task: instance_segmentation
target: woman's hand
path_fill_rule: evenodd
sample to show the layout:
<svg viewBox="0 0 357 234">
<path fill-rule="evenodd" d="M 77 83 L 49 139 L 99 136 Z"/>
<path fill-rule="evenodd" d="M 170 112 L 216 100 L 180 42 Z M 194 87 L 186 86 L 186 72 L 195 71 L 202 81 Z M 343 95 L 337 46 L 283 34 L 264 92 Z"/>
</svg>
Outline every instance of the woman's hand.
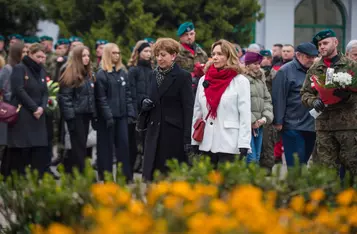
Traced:
<svg viewBox="0 0 357 234">
<path fill-rule="evenodd" d="M 252 125 L 252 129 L 258 129 L 260 126 L 258 122 L 259 121 L 255 121 Z"/>
<path fill-rule="evenodd" d="M 259 127 L 264 125 L 265 123 L 266 125 L 266 121 L 264 119 L 261 119 L 257 120 L 257 122 L 259 126 Z"/>
<path fill-rule="evenodd" d="M 42 107 L 38 107 L 37 109 L 33 114 L 36 119 L 40 119 L 40 118 L 42 115 L 44 111 Z"/>
</svg>

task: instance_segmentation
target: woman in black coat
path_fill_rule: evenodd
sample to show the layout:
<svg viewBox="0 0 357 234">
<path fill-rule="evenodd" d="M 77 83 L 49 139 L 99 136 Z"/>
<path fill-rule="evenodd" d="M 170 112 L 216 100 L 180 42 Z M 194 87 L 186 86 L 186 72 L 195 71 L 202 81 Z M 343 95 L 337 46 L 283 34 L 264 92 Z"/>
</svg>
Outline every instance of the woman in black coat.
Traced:
<svg viewBox="0 0 357 234">
<path fill-rule="evenodd" d="M 75 166 L 82 173 L 85 165 L 86 147 L 90 121 L 95 117 L 95 108 L 94 85 L 95 79 L 92 73 L 90 59 L 90 49 L 84 46 L 79 46 L 74 48 L 71 62 L 67 66 L 60 78 L 60 88 L 58 96 L 58 100 L 61 114 L 65 121 L 70 135 L 71 149 L 68 153 L 68 157 L 65 157 L 64 164 L 66 172 L 71 172 Z"/>
<path fill-rule="evenodd" d="M 175 58 L 179 52 L 180 46 L 176 41 L 170 38 L 161 38 L 154 44 L 153 49 L 158 65 L 150 77 L 151 85 L 149 96 L 142 101 L 142 116 L 147 116 L 146 121 L 147 132 L 146 135 L 144 157 L 144 166 L 143 175 L 145 179 L 152 180 L 154 171 L 158 170 L 164 174 L 167 170 L 166 161 L 172 159 L 176 159 L 180 162 L 188 162 L 187 152 L 190 148 L 191 136 L 191 126 L 194 102 L 191 84 L 191 74 L 180 68 L 175 62 Z"/>
<path fill-rule="evenodd" d="M 136 117 L 141 110 L 141 103 L 144 98 L 148 96 L 148 92 L 150 85 L 149 79 L 152 72 L 152 50 L 150 44 L 143 40 L 138 41 L 133 51 L 130 59 L 128 65 L 129 67 L 128 76 L 131 88 L 131 91 Z M 144 146 L 145 132 L 146 131 L 138 133 L 135 128 L 136 123 L 134 122 L 129 124 L 128 128 L 129 132 L 129 140 L 130 156 L 131 164 L 132 168 L 134 168 L 138 152 L 139 144 L 143 150 Z M 140 171 L 142 162 L 141 155 L 138 159 L 139 164 L 138 164 L 136 169 Z"/>
<path fill-rule="evenodd" d="M 118 162 L 122 163 L 122 171 L 128 181 L 132 180 L 133 176 L 129 155 L 128 128 L 128 119 L 135 120 L 135 114 L 127 75 L 122 64 L 119 47 L 113 43 L 109 43 L 104 46 L 102 61 L 102 68 L 97 73 L 97 84 L 95 90 L 98 118 L 96 125 L 97 131 L 97 137 L 98 171 L 100 180 L 103 180 L 104 171 L 112 172 L 113 166 L 113 150 Z"/>
<path fill-rule="evenodd" d="M 10 79 L 11 81 L 11 99 L 10 103 L 15 106 L 21 105 L 17 122 L 12 126 L 8 126 L 8 153 L 7 157 L 9 161 L 9 171 L 14 170 L 24 174 L 26 166 L 30 165 L 32 169 L 37 169 L 42 175 L 50 161 L 47 152 L 47 147 L 48 143 L 45 117 L 44 112 L 48 102 L 48 93 L 46 81 L 46 73 L 42 65 L 46 60 L 45 50 L 41 44 L 35 43 L 29 47 L 29 55 L 24 57 L 21 64 L 14 66 Z"/>
</svg>

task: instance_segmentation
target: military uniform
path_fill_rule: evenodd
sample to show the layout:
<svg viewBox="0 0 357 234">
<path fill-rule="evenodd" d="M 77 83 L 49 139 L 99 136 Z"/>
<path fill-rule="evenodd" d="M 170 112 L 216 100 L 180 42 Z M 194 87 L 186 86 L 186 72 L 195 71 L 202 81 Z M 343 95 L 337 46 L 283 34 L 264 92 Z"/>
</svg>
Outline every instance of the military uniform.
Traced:
<svg viewBox="0 0 357 234">
<path fill-rule="evenodd" d="M 198 62 L 202 64 L 204 64 L 208 61 L 208 57 L 205 51 L 196 44 L 194 47 L 195 54 L 194 55 L 189 51 L 187 50 L 181 45 L 180 51 L 176 59 L 176 63 L 183 69 L 187 70 L 189 72 L 193 72 L 194 66 L 194 64 Z"/>
<path fill-rule="evenodd" d="M 317 117 L 315 122 L 317 136 L 316 139 L 316 156 L 313 160 L 324 165 L 330 166 L 338 168 L 338 162 L 340 162 L 351 171 L 353 175 L 357 175 L 357 93 L 352 93 L 348 98 L 336 104 L 328 105 L 319 117 Z M 313 102 L 319 98 L 319 94 L 312 86 L 311 78 L 313 75 L 320 76 L 326 74 L 327 66 L 322 59 L 314 64 L 309 70 L 301 91 L 302 102 L 309 107 L 313 107 Z M 352 66 L 355 70 L 357 67 L 357 63 L 353 61 L 340 53 L 334 60 L 330 67 L 335 68 L 334 73 L 341 72 L 347 72 Z"/>
</svg>

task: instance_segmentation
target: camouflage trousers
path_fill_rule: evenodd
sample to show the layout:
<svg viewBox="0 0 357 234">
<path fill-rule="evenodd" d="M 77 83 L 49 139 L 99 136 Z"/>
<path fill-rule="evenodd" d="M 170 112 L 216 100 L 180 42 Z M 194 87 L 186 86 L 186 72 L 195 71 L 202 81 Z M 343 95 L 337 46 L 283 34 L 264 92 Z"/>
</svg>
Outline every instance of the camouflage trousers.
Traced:
<svg viewBox="0 0 357 234">
<path fill-rule="evenodd" d="M 354 175 L 357 175 L 357 130 L 342 130 L 340 131 L 316 131 L 316 155 L 314 155 L 314 162 L 330 167 L 338 169 L 340 163 Z"/>
<path fill-rule="evenodd" d="M 277 141 L 277 132 L 274 128 L 273 125 L 266 125 L 268 126 L 264 126 L 263 133 L 263 141 L 261 154 L 260 159 L 260 166 L 270 169 L 274 166 L 274 146 Z"/>
</svg>

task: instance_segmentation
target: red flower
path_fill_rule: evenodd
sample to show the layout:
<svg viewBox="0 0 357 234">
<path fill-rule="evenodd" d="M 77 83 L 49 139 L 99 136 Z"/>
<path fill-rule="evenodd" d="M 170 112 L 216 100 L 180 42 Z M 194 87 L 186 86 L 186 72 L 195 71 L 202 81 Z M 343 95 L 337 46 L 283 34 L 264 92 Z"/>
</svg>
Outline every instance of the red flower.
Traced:
<svg viewBox="0 0 357 234">
<path fill-rule="evenodd" d="M 49 106 L 53 105 L 53 102 L 50 98 L 48 101 L 48 105 L 51 105 Z"/>
<path fill-rule="evenodd" d="M 351 70 L 350 70 L 346 73 L 349 73 L 353 78 L 355 75 L 355 73 Z"/>
<path fill-rule="evenodd" d="M 46 76 L 46 82 L 52 81 L 51 80 L 49 76 Z"/>
</svg>

